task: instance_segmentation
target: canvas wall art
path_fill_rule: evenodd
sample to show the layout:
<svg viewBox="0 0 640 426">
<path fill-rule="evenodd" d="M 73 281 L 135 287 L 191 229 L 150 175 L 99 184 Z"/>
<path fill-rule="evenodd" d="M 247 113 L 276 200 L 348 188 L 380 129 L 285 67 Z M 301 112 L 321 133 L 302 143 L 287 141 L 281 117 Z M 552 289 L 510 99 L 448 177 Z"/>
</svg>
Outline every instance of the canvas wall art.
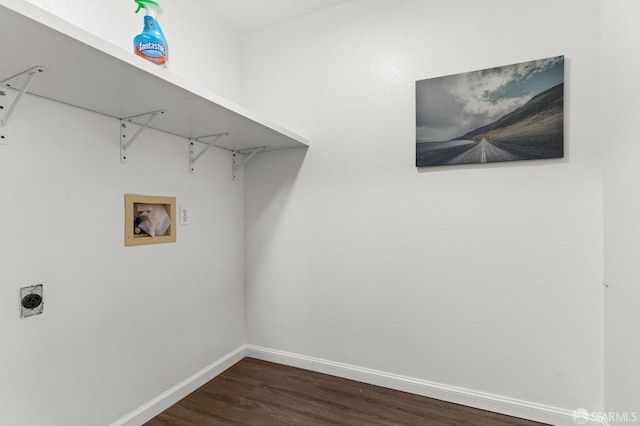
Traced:
<svg viewBox="0 0 640 426">
<path fill-rule="evenodd" d="M 564 55 L 521 63 L 442 77 L 416 81 L 416 167 L 555 158 L 564 157 Z"/>
</svg>

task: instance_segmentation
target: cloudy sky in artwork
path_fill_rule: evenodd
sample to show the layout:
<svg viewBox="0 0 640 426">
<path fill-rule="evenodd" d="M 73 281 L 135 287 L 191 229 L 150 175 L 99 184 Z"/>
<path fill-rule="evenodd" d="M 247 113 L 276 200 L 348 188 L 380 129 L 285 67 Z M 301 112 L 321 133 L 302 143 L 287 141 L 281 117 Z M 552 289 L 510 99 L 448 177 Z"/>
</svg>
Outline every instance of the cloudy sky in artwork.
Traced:
<svg viewBox="0 0 640 426">
<path fill-rule="evenodd" d="M 445 141 L 461 136 L 472 130 L 492 122 L 523 105 L 536 95 L 564 81 L 564 56 L 543 59 L 472 72 L 416 81 L 416 138 L 417 142 Z"/>
</svg>

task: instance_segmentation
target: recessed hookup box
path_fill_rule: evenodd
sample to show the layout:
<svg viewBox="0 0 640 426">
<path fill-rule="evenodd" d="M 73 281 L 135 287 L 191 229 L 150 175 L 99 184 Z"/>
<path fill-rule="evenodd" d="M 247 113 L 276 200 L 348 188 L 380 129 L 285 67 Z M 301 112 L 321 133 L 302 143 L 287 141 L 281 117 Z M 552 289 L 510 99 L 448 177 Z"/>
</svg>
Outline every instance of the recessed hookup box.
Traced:
<svg viewBox="0 0 640 426">
<path fill-rule="evenodd" d="M 133 246 L 164 243 L 176 242 L 176 233 L 177 229 L 176 214 L 176 198 L 172 197 L 125 194 L 125 246 Z"/>
</svg>

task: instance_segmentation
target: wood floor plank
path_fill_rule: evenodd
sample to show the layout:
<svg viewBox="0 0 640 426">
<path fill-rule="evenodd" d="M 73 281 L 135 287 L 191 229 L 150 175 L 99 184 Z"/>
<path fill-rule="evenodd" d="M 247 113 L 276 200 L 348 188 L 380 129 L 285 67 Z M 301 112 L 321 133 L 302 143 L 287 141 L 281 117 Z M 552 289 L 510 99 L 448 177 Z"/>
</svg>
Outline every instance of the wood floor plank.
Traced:
<svg viewBox="0 0 640 426">
<path fill-rule="evenodd" d="M 533 426 L 542 424 L 520 419 L 354 381 L 250 358 L 245 358 L 147 423 L 146 426 L 216 426 L 220 425 L 281 426 L 323 426 L 327 425 L 410 426 L 438 425 L 465 426 Z"/>
</svg>

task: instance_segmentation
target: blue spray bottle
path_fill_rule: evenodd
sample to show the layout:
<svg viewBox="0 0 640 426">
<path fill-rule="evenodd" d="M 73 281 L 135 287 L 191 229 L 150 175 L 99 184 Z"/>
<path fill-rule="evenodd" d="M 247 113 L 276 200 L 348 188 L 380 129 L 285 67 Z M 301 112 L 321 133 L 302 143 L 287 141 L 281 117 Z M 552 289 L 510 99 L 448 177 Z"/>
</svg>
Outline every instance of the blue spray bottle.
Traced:
<svg viewBox="0 0 640 426">
<path fill-rule="evenodd" d="M 156 15 L 162 12 L 162 9 L 158 3 L 152 0 L 134 0 L 138 6 L 136 13 L 138 13 L 141 9 L 145 9 L 144 25 L 143 32 L 134 38 L 134 53 L 158 65 L 167 66 L 168 62 L 168 53 L 169 53 L 167 41 L 157 20 Z"/>
</svg>

